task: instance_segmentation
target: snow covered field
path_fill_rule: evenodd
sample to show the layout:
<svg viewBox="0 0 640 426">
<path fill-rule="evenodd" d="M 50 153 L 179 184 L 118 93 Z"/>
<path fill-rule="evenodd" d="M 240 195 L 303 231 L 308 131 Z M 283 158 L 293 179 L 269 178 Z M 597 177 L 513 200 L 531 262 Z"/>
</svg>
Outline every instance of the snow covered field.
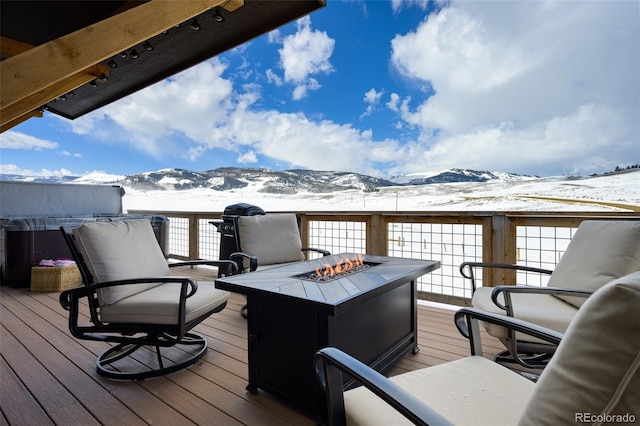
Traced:
<svg viewBox="0 0 640 426">
<path fill-rule="evenodd" d="M 235 191 L 217 191 L 209 189 L 199 189 L 180 191 L 137 191 L 127 187 L 123 201 L 125 210 L 196 211 L 222 212 L 227 205 L 243 202 L 257 205 L 268 211 L 429 211 L 640 211 L 640 171 L 635 171 L 598 177 L 577 178 L 557 177 L 535 178 L 508 182 L 496 180 L 479 183 L 453 183 L 381 188 L 378 192 L 366 193 L 358 190 L 342 191 L 331 194 L 303 193 L 292 195 L 259 193 L 260 185 L 256 184 Z"/>
<path fill-rule="evenodd" d="M 258 205 L 269 212 L 288 211 L 530 211 L 640 211 L 640 171 L 583 179 L 561 177 L 533 178 L 507 181 L 497 180 L 480 183 L 454 183 L 382 188 L 378 191 L 366 193 L 358 190 L 343 191 L 332 194 L 301 193 L 293 195 L 268 194 L 259 192 L 260 182 L 236 191 L 218 191 L 207 189 L 152 191 L 141 191 L 125 188 L 124 207 L 131 210 L 140 210 L 208 212 L 222 212 L 227 205 L 242 202 Z M 389 240 L 399 242 L 389 247 L 390 256 L 436 259 L 441 262 L 441 269 L 418 279 L 420 291 L 452 296 L 471 297 L 470 289 L 457 270 L 461 259 L 482 261 L 481 244 L 466 241 L 481 238 L 481 225 L 434 225 L 437 229 L 431 229 L 431 224 L 411 224 L 395 223 L 390 229 Z M 531 266 L 552 268 L 570 241 L 570 230 L 564 238 L 542 241 L 539 236 L 527 234 L 527 247 L 536 249 L 521 250 L 521 261 Z M 311 239 L 318 232 L 333 232 L 330 240 L 346 244 L 345 229 L 321 230 L 311 230 Z M 218 258 L 216 242 L 201 246 L 201 256 Z M 526 274 L 517 278 L 520 284 L 545 285 L 538 274 L 532 277 Z M 323 247 L 337 253 L 343 251 L 364 252 L 364 247 L 350 247 Z M 349 244 L 364 243 L 364 239 L 355 238 L 357 229 L 349 229 Z M 185 242 L 182 255 L 187 255 L 188 246 Z M 201 242 L 213 237 L 201 235 Z M 540 263 L 548 257 L 550 264 Z M 200 231 L 211 234 L 210 228 Z M 172 228 L 183 222 L 172 223 Z"/>
</svg>

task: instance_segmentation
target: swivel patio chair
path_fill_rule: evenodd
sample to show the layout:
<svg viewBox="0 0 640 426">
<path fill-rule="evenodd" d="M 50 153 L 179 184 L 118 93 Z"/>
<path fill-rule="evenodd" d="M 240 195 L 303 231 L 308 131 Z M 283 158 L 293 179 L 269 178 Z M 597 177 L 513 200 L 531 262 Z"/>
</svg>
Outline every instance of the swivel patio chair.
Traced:
<svg viewBox="0 0 640 426">
<path fill-rule="evenodd" d="M 324 256 L 330 255 L 329 251 L 323 249 L 302 247 L 298 221 L 295 214 L 265 214 L 267 215 L 240 216 L 235 219 L 236 240 L 238 251 L 230 256 L 240 267 L 241 272 L 249 272 L 290 263 L 304 261 L 306 252 L 314 252 Z M 241 308 L 241 315 L 246 318 L 246 305 Z"/>
<path fill-rule="evenodd" d="M 167 262 L 156 239 L 150 223 L 146 218 L 111 222 L 98 222 L 83 225 L 74 229 L 60 228 L 82 275 L 84 285 L 61 292 L 60 303 L 69 313 L 69 327 L 73 336 L 82 339 L 116 343 L 98 357 L 96 365 L 98 374 L 115 379 L 145 379 L 177 371 L 195 363 L 206 353 L 207 342 L 204 337 L 191 331 L 193 327 L 226 306 L 230 293 L 215 288 L 213 282 L 198 282 L 188 277 L 171 276 L 170 267 L 186 265 L 202 265 L 223 266 L 233 271 L 238 269 L 233 261 L 192 261 L 172 263 Z M 161 353 L 160 349 L 174 346 L 180 349 Z"/>
<path fill-rule="evenodd" d="M 640 269 L 640 220 L 588 220 L 581 223 L 561 259 L 553 271 L 528 266 L 475 262 L 463 262 L 460 267 L 461 274 L 472 282 L 472 306 L 485 311 L 517 318 L 547 327 L 563 333 L 587 298 L 596 290 L 609 281 Z M 516 363 L 529 368 L 539 369 L 544 368 L 555 349 L 555 345 L 532 338 L 518 335 L 515 331 L 491 324 L 485 324 L 488 333 L 502 341 L 507 350 L 497 355 L 496 360 L 509 363 Z M 538 287 L 521 285 L 487 286 L 477 287 L 475 277 L 478 268 L 498 268 L 549 274 L 547 286 Z"/>
<path fill-rule="evenodd" d="M 463 335 L 469 338 L 472 356 L 435 366 L 409 372 L 388 379 L 347 354 L 334 348 L 325 348 L 316 353 L 314 360 L 316 372 L 320 383 L 326 391 L 329 425 L 413 424 L 500 425 L 504 424 L 547 425 L 635 423 L 640 417 L 640 271 L 610 282 L 594 293 L 583 305 L 564 335 L 537 325 L 471 308 L 463 308 L 455 314 L 456 325 Z M 558 345 L 557 351 L 535 384 L 517 373 L 482 356 L 478 321 L 492 322 Z M 363 386 L 343 392 L 343 373 L 356 379 Z"/>
</svg>

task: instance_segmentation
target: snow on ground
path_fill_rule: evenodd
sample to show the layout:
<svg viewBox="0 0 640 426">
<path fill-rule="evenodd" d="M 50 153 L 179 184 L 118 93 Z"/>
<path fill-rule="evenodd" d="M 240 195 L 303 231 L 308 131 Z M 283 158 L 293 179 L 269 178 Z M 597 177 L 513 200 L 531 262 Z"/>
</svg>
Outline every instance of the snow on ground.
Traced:
<svg viewBox="0 0 640 426">
<path fill-rule="evenodd" d="M 552 177 L 505 182 L 496 180 L 480 183 L 454 183 L 382 188 L 378 191 L 366 193 L 358 190 L 343 191 L 330 194 L 306 193 L 281 195 L 261 193 L 247 188 L 233 191 L 217 191 L 210 189 L 196 189 L 180 191 L 138 191 L 125 187 L 126 193 L 123 199 L 125 210 L 143 210 L 211 212 L 222 212 L 227 205 L 243 202 L 257 205 L 268 211 L 418 211 L 627 211 L 631 210 L 640 211 L 640 170 L 630 172 L 596 177 L 580 178 Z"/>
</svg>

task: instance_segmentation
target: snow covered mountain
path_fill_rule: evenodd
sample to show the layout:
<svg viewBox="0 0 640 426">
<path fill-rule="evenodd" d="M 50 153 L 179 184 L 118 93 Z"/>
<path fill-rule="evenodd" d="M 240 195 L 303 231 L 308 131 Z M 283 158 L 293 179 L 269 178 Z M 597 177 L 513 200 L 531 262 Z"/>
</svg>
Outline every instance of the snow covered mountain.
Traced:
<svg viewBox="0 0 640 426">
<path fill-rule="evenodd" d="M 245 189 L 261 193 L 282 194 L 313 193 L 328 193 L 349 190 L 359 190 L 365 192 L 374 192 L 382 188 L 396 186 L 411 186 L 437 183 L 503 181 L 523 180 L 529 177 L 506 173 L 457 169 L 453 169 L 432 173 L 424 173 L 399 176 L 388 179 L 377 178 L 356 173 L 294 169 L 282 171 L 276 171 L 260 168 L 247 168 L 225 167 L 201 172 L 195 172 L 183 169 L 164 169 L 156 171 L 130 175 L 114 175 L 102 173 L 92 173 L 79 177 L 70 176 L 51 178 L 41 178 L 10 175 L 0 175 L 0 179 L 45 182 L 63 182 L 93 184 L 116 184 L 141 191 L 168 190 L 208 189 L 225 191 Z"/>
<path fill-rule="evenodd" d="M 459 169 L 455 168 L 442 171 L 435 172 L 415 173 L 396 177 L 389 179 L 397 184 L 408 185 L 418 185 L 438 183 L 482 182 L 493 180 L 506 181 L 504 182 L 537 178 L 537 176 L 530 176 L 501 172 L 480 171 L 464 169 Z"/>
</svg>

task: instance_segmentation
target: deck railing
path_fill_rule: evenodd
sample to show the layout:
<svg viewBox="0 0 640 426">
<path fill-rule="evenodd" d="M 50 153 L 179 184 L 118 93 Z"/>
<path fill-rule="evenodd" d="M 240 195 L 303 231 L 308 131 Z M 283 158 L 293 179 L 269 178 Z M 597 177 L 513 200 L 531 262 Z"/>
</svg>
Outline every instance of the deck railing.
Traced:
<svg viewBox="0 0 640 426">
<path fill-rule="evenodd" d="M 554 269 L 582 220 L 602 219 L 615 220 L 640 220 L 638 212 L 572 212 L 568 213 L 510 212 L 361 212 L 295 212 L 301 219 L 301 233 L 303 246 L 322 248 L 334 253 L 348 252 L 434 260 L 441 261 L 441 268 L 420 278 L 418 284 L 421 298 L 460 305 L 468 304 L 472 293 L 469 284 L 460 274 L 458 268 L 463 261 L 478 261 L 517 264 Z M 169 217 L 169 245 L 170 257 L 181 259 L 219 259 L 220 234 L 210 222 L 221 218 L 221 213 L 130 210 L 128 213 L 162 215 Z M 491 285 L 511 284 L 546 285 L 546 277 L 536 274 L 486 269 L 479 279 L 480 284 Z"/>
</svg>

